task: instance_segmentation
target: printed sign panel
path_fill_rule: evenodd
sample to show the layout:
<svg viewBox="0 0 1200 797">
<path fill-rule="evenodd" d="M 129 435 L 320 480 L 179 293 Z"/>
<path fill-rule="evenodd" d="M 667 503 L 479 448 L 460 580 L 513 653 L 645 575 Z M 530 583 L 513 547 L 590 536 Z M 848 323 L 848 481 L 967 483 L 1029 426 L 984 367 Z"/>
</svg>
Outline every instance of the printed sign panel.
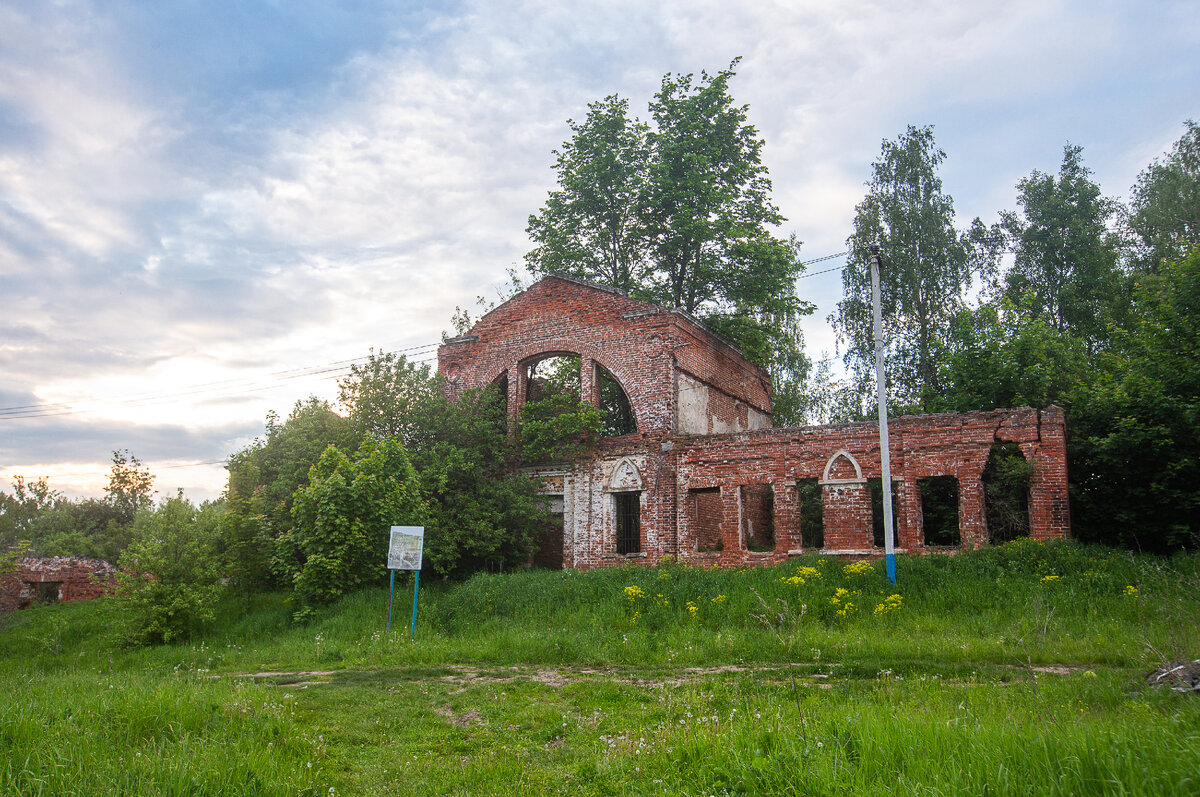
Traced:
<svg viewBox="0 0 1200 797">
<path fill-rule="evenodd" d="M 395 570 L 421 570 L 422 562 L 424 527 L 392 526 L 388 554 L 388 568 Z"/>
</svg>

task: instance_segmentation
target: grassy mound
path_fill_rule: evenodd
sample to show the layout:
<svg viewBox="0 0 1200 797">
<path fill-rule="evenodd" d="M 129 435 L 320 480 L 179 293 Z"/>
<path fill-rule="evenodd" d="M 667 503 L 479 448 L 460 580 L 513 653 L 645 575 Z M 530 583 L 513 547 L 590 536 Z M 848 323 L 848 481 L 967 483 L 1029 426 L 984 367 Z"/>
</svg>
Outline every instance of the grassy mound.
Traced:
<svg viewBox="0 0 1200 797">
<path fill-rule="evenodd" d="M 885 580 L 881 565 L 805 557 L 777 567 L 720 571 L 680 566 L 614 568 L 590 573 L 529 571 L 423 584 L 415 640 L 408 636 L 411 584 L 399 579 L 391 634 L 385 632 L 387 588 L 365 589 L 320 612 L 308 625 L 296 626 L 282 595 L 230 597 L 204 636 L 184 644 L 132 649 L 113 646 L 111 601 L 44 607 L 8 616 L 0 645 L 0 794 L 94 794 L 791 793 L 1195 793 L 1194 751 L 1200 742 L 1200 699 L 1149 685 L 1145 674 L 1165 662 L 1196 659 L 1200 647 L 1200 555 L 1159 559 L 1070 544 L 1020 541 L 954 557 L 900 557 L 897 587 Z"/>
</svg>

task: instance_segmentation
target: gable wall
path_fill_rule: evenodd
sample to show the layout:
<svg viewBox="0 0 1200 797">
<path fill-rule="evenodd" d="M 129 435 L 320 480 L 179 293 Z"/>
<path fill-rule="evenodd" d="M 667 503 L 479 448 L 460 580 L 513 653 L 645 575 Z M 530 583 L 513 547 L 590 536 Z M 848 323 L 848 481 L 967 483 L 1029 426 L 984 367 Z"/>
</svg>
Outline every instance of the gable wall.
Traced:
<svg viewBox="0 0 1200 797">
<path fill-rule="evenodd" d="M 633 300 L 617 292 L 550 276 L 482 318 L 466 337 L 449 340 L 439 350 L 439 369 L 448 379 L 450 392 L 487 385 L 507 370 L 509 377 L 509 410 L 514 419 L 524 394 L 523 367 L 540 354 L 571 351 L 584 358 L 583 394 L 589 396 L 589 360 L 606 367 L 625 388 L 638 423 L 638 434 L 601 441 L 593 455 L 563 466 L 548 491 L 563 497 L 563 566 L 585 569 L 632 561 L 654 564 L 668 553 L 698 564 L 733 565 L 773 562 L 802 551 L 796 481 L 809 478 L 821 479 L 825 552 L 858 557 L 882 552 L 872 545 L 871 497 L 865 479 L 880 476 L 878 425 L 865 423 L 778 429 L 770 427 L 771 394 L 767 374 L 685 315 Z M 1043 539 L 1070 534 L 1063 411 L 1053 407 L 896 418 L 890 423 L 892 468 L 898 502 L 897 550 L 924 551 L 918 479 L 948 474 L 958 478 L 961 543 L 966 547 L 987 543 L 981 476 L 994 441 L 1015 441 L 1035 467 L 1030 490 L 1031 535 Z M 629 555 L 617 555 L 612 472 L 623 463 L 632 463 L 640 479 L 642 551 Z M 760 553 L 747 550 L 742 529 L 764 527 L 759 491 L 742 487 L 771 484 L 775 550 Z M 722 551 L 697 551 L 700 526 L 710 535 L 719 527 Z M 721 517 L 694 518 L 698 504 Z M 713 489 L 699 502 L 688 491 Z M 846 455 L 825 473 L 832 457 L 842 450 Z"/>
</svg>

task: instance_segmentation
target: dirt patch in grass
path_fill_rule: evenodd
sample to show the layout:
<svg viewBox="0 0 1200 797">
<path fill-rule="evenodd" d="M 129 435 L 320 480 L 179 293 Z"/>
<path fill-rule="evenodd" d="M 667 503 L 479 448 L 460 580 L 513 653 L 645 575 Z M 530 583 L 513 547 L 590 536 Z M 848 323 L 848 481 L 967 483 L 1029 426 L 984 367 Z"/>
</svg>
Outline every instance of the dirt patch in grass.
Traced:
<svg viewBox="0 0 1200 797">
<path fill-rule="evenodd" d="M 483 716 L 481 712 L 475 709 L 470 709 L 460 714 L 454 712 L 452 708 L 448 706 L 434 706 L 434 712 L 443 717 L 451 724 L 457 727 L 464 728 L 479 723 L 483 720 Z"/>
</svg>

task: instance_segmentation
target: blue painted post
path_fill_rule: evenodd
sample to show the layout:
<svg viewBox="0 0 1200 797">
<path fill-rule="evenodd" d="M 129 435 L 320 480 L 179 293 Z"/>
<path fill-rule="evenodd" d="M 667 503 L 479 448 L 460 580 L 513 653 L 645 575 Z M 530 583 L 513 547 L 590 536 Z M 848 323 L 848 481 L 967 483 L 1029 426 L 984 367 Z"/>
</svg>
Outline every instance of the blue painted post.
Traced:
<svg viewBox="0 0 1200 797">
<path fill-rule="evenodd" d="M 888 410 L 884 369 L 884 345 L 882 329 L 880 269 L 880 250 L 878 245 L 872 245 L 870 265 L 871 274 L 877 398 L 879 415 L 879 426 L 884 527 L 885 556 L 887 575 L 892 584 L 896 584 L 894 545 L 894 521 L 892 509 L 892 491 L 888 426 Z"/>
<path fill-rule="evenodd" d="M 388 603 L 387 632 L 390 633 L 390 629 L 392 617 L 392 608 L 394 588 L 395 571 L 393 568 L 390 573 L 389 599 Z"/>
<path fill-rule="evenodd" d="M 415 639 L 415 626 L 417 610 L 419 585 L 419 580 L 420 570 L 414 570 L 414 594 L 410 635 L 410 639 Z"/>
</svg>

